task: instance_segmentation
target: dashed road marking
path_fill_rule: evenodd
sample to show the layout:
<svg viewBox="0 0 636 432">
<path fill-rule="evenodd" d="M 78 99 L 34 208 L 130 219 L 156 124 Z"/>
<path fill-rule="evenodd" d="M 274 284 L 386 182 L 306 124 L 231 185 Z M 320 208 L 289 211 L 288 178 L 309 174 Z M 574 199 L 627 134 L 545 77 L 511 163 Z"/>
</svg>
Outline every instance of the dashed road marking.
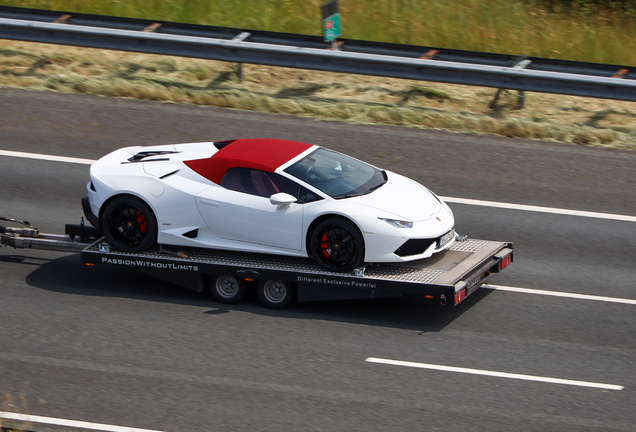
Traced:
<svg viewBox="0 0 636 432">
<path fill-rule="evenodd" d="M 636 305 L 636 300 L 602 296 L 589 295 L 545 290 L 522 288 L 487 284 L 480 287 L 483 288 L 494 290 L 515 292 L 520 293 L 540 295 L 579 299 L 597 301 L 616 303 L 625 304 Z"/>
<path fill-rule="evenodd" d="M 366 362 L 425 369 L 461 373 L 487 376 L 512 379 L 532 381 L 566 385 L 596 388 L 608 390 L 622 390 L 624 386 L 591 382 L 545 377 L 521 374 L 517 374 L 484 370 L 446 366 L 422 363 L 395 360 L 376 358 L 371 357 L 366 359 Z"/>
<path fill-rule="evenodd" d="M 108 432 L 162 432 L 159 431 L 118 426 L 105 424 L 93 423 L 81 421 L 70 420 L 39 416 L 21 414 L 17 413 L 4 412 L 0 412 L 0 418 L 25 422 L 60 426 L 74 428 L 94 430 Z"/>
<path fill-rule="evenodd" d="M 464 204 L 488 207 L 527 211 L 563 215 L 603 219 L 632 222 L 636 222 L 636 216 L 623 215 L 615 214 L 584 211 L 547 207 L 529 205 L 515 204 L 499 202 L 449 197 L 443 197 L 439 197 L 448 203 Z"/>
<path fill-rule="evenodd" d="M 85 164 L 89 165 L 97 161 L 95 160 L 80 158 L 60 156 L 42 154 L 22 152 L 2 150 L 0 150 L 0 156 L 4 156 L 22 158 L 42 160 L 60 162 L 80 164 Z"/>
</svg>

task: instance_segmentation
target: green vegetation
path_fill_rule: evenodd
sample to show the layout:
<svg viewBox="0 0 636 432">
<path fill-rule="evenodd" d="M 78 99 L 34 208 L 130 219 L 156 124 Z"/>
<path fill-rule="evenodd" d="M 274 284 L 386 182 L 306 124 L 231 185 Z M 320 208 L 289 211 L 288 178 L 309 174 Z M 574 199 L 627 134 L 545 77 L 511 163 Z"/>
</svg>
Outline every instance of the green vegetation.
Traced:
<svg viewBox="0 0 636 432">
<path fill-rule="evenodd" d="M 593 0 L 340 0 L 344 37 L 349 38 L 512 54 L 517 54 L 636 66 L 636 1 Z M 327 0 L 211 0 L 205 1 L 183 0 L 0 0 L 0 4 L 5 5 L 132 17 L 307 34 L 321 34 L 319 6 Z"/>
</svg>

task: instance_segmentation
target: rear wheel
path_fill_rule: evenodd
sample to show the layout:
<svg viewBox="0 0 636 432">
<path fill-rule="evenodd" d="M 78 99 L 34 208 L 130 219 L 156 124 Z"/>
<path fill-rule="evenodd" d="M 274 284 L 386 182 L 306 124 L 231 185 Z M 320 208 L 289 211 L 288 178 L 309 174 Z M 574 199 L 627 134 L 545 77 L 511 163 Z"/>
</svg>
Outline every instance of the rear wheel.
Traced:
<svg viewBox="0 0 636 432">
<path fill-rule="evenodd" d="M 149 206 L 139 198 L 127 195 L 117 197 L 109 202 L 103 212 L 101 220 L 101 229 L 107 240 L 114 248 L 120 251 L 133 253 L 142 251 L 149 248 L 156 242 L 157 234 L 157 225 L 156 218 Z"/>
<path fill-rule="evenodd" d="M 238 279 L 234 276 L 222 275 L 215 278 L 211 278 L 209 286 L 209 290 L 214 300 L 220 303 L 229 304 L 233 304 L 242 300 L 245 295 L 246 291 L 245 281 L 242 279 Z"/>
<path fill-rule="evenodd" d="M 274 309 L 282 309 L 288 307 L 293 302 L 294 296 L 294 288 L 292 283 L 275 280 L 271 280 L 265 281 L 259 281 L 257 291 L 260 302 L 266 307 Z"/>
<path fill-rule="evenodd" d="M 331 217 L 319 223 L 312 232 L 310 240 L 310 245 L 311 255 L 319 265 L 329 271 L 348 272 L 358 267 L 363 263 L 364 257 L 364 240 L 360 231 L 354 223 L 346 219 L 338 217 Z"/>
</svg>

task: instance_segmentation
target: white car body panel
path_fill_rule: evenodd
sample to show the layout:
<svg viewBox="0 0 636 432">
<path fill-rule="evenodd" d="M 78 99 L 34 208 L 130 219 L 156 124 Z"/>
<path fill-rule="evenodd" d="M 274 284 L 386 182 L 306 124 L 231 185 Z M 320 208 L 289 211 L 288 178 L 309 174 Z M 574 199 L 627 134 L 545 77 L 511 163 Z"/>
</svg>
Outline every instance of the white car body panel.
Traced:
<svg viewBox="0 0 636 432">
<path fill-rule="evenodd" d="M 365 246 L 365 262 L 400 262 L 425 258 L 450 246 L 454 239 L 438 249 L 435 244 L 417 255 L 399 256 L 393 253 L 409 239 L 436 239 L 454 229 L 454 217 L 449 207 L 425 187 L 412 180 L 395 173 L 385 171 L 388 179 L 384 185 L 365 195 L 339 199 L 335 199 L 288 174 L 283 170 L 319 147 L 312 146 L 276 169 L 275 172 L 312 191 L 323 199 L 313 202 L 274 206 L 267 197 L 238 192 L 223 187 L 204 177 L 186 165 L 184 161 L 209 158 L 219 151 L 212 142 L 144 147 L 130 147 L 114 151 L 92 164 L 90 172 L 91 181 L 87 186 L 91 211 L 98 217 L 103 206 L 109 199 L 122 194 L 134 195 L 147 203 L 155 214 L 158 226 L 157 243 L 298 256 L 307 256 L 307 233 L 314 221 L 322 216 L 337 215 L 347 218 L 357 225 L 363 235 Z M 141 162 L 128 162 L 137 152 L 176 152 L 145 157 Z M 398 228 L 378 218 L 412 221 L 412 228 Z M 197 237 L 189 238 L 182 234 L 197 230 Z"/>
<path fill-rule="evenodd" d="M 231 240 L 259 244 L 263 246 L 300 251 L 302 242 L 303 211 L 304 205 L 295 203 L 287 206 L 274 206 L 268 198 L 236 192 L 222 188 L 209 188 L 196 196 L 196 204 L 208 227 L 215 235 L 226 240 Z"/>
</svg>

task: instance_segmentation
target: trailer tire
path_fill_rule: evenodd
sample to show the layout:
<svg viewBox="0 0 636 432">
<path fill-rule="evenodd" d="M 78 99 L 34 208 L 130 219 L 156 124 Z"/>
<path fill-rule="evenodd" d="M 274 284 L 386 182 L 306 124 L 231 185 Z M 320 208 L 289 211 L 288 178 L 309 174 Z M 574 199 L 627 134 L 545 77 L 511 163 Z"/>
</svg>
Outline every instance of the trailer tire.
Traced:
<svg viewBox="0 0 636 432">
<path fill-rule="evenodd" d="M 239 302 L 244 298 L 246 291 L 245 281 L 236 277 L 227 275 L 211 276 L 208 287 L 209 291 L 213 299 L 217 302 L 227 304 L 234 304 Z"/>
<path fill-rule="evenodd" d="M 107 204 L 100 219 L 101 224 L 101 229 L 108 242 L 118 251 L 131 253 L 140 252 L 149 248 L 156 243 L 157 235 L 157 224 L 155 215 L 147 204 L 142 200 L 136 197 L 129 195 L 122 195 L 115 198 Z"/>
<path fill-rule="evenodd" d="M 265 307 L 273 309 L 284 309 L 293 303 L 295 290 L 293 284 L 276 280 L 262 280 L 258 282 L 257 293 L 260 301 Z"/>
</svg>

